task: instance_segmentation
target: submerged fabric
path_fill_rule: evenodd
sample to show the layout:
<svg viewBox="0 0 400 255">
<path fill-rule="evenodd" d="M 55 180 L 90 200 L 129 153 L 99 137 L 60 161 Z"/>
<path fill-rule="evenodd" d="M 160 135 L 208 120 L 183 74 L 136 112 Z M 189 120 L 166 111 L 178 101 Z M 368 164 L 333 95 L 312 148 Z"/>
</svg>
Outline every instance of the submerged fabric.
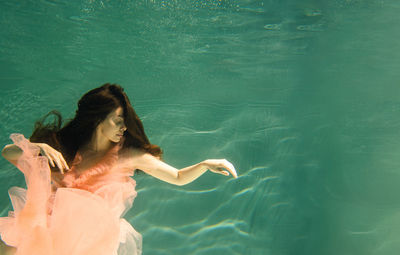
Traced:
<svg viewBox="0 0 400 255">
<path fill-rule="evenodd" d="M 47 158 L 39 155 L 39 148 L 32 144 L 22 134 L 11 134 L 11 138 L 15 145 L 22 148 L 23 152 L 15 166 L 24 173 L 27 189 L 16 187 L 10 188 L 9 193 L 14 211 L 10 212 L 8 217 L 0 217 L 0 228 L 1 238 L 7 245 L 17 247 L 16 255 L 129 255 L 140 255 L 142 248 L 142 237 L 126 220 L 122 218 L 125 212 L 130 209 L 137 194 L 135 190 L 136 181 L 131 178 L 133 171 L 128 168 L 118 156 L 120 145 L 114 146 L 98 163 L 81 173 L 76 170 L 76 166 L 82 161 L 82 156 L 78 152 L 70 171 L 58 178 L 52 177 Z"/>
</svg>

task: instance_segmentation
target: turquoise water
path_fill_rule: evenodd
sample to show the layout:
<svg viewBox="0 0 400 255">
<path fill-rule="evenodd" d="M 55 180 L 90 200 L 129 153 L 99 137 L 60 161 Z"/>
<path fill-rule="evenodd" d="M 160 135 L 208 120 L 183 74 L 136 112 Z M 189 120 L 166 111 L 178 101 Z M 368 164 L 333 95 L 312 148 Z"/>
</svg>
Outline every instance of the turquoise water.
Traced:
<svg viewBox="0 0 400 255">
<path fill-rule="evenodd" d="M 239 174 L 238 180 L 208 172 L 194 182 L 184 186 L 174 186 L 145 175 L 136 176 L 138 195 L 126 219 L 144 236 L 144 255 L 173 254 L 217 255 L 230 254 L 274 255 L 303 254 L 397 254 L 400 247 L 400 158 L 400 82 L 400 29 L 400 2 L 393 0 L 369 1 L 347 0 L 325 1 L 250 1 L 144 1 L 75 1 L 42 0 L 0 2 L 0 141 L 2 145 L 9 143 L 8 134 L 17 132 L 30 136 L 34 121 L 53 109 L 59 110 L 67 118 L 73 117 L 77 101 L 83 93 L 106 82 L 119 83 L 124 87 L 144 125 L 150 140 L 164 149 L 166 162 L 180 169 L 209 158 L 226 158 L 234 164 Z M 0 191 L 1 216 L 6 215 L 10 207 L 7 189 L 24 183 L 22 174 L 1 158 Z"/>
</svg>

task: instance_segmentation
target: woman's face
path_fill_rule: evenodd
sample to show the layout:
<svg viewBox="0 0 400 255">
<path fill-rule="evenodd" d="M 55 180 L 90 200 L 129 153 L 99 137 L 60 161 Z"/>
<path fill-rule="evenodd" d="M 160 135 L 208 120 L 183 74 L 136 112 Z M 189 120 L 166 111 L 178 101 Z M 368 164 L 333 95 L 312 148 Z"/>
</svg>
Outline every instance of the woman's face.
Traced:
<svg viewBox="0 0 400 255">
<path fill-rule="evenodd" d="M 99 127 L 102 134 L 111 141 L 114 142 L 119 142 L 123 136 L 124 133 L 126 129 L 125 121 L 123 117 L 123 109 L 122 107 L 118 107 L 118 108 L 109 114 L 104 121 L 99 124 Z"/>
</svg>

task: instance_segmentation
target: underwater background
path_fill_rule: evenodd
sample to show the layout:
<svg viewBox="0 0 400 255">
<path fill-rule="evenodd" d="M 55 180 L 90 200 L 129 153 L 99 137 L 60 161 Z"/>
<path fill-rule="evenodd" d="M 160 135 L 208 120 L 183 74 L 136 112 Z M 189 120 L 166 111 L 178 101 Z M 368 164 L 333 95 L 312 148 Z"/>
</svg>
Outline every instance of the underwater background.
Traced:
<svg viewBox="0 0 400 255">
<path fill-rule="evenodd" d="M 137 182 L 138 195 L 126 218 L 143 237 L 143 255 L 214 255 L 235 254 L 242 255 L 398 254 L 400 247 L 400 18 L 400 2 L 395 0 L 306 0 L 302 1 L 288 0 L 181 0 L 81 0 L 0 1 L 0 146 L 8 145 L 10 133 L 22 133 L 29 138 L 35 121 L 53 109 L 61 112 L 66 119 L 73 117 L 80 97 L 87 91 L 108 82 L 122 84 L 143 123 L 150 141 L 163 147 L 165 162 L 179 169 L 211 158 L 225 158 L 234 164 L 239 174 L 238 179 L 208 172 L 186 186 L 174 186 L 143 174 L 132 176 Z M 11 207 L 7 191 L 11 186 L 24 186 L 24 176 L 2 157 L 0 163 L 0 216 L 6 216 Z"/>
</svg>

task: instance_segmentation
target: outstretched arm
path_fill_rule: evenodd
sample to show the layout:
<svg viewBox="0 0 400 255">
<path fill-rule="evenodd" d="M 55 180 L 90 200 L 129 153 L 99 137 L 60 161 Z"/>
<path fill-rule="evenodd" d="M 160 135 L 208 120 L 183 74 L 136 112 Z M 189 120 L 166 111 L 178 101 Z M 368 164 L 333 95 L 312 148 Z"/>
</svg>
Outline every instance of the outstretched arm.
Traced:
<svg viewBox="0 0 400 255">
<path fill-rule="evenodd" d="M 137 151 L 131 159 L 135 169 L 139 169 L 152 176 L 166 182 L 177 185 L 181 186 L 189 183 L 193 181 L 209 170 L 213 172 L 218 173 L 225 175 L 229 175 L 229 171 L 237 179 L 237 174 L 235 169 L 231 163 L 224 159 L 209 159 L 193 165 L 183 168 L 179 170 L 174 167 L 169 165 L 148 153 L 137 153 Z M 228 171 L 222 170 L 227 169 Z"/>
</svg>

